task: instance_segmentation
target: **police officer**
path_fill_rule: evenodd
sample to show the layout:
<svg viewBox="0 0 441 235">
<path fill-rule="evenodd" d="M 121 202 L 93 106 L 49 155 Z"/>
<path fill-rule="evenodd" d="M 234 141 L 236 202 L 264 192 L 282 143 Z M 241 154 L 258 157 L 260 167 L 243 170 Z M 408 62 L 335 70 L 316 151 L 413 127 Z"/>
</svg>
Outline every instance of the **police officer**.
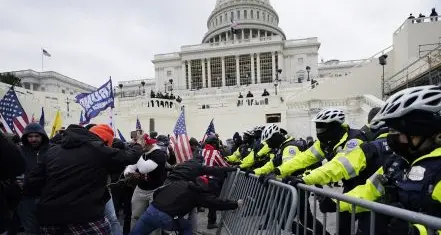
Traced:
<svg viewBox="0 0 441 235">
<path fill-rule="evenodd" d="M 292 176 L 285 179 L 295 186 L 298 183 L 303 183 L 309 185 L 325 185 L 343 180 L 343 192 L 351 191 L 355 186 L 363 184 L 383 163 L 394 155 L 392 150 L 387 146 L 387 135 L 388 129 L 382 121 L 374 121 L 367 125 L 370 129 L 371 137 L 376 136 L 375 141 L 365 142 L 358 146 L 354 140 L 347 141 L 345 151 L 338 153 L 333 159 L 322 166 L 315 169 L 303 176 L 297 177 Z M 369 229 L 370 213 L 361 213 L 356 216 L 359 221 L 358 234 L 365 234 Z M 336 211 L 335 203 L 329 199 L 325 199 L 320 201 L 320 208 L 324 213 Z M 381 226 L 376 226 L 378 235 L 382 230 Z M 346 226 L 342 224 L 340 226 Z"/>
<path fill-rule="evenodd" d="M 262 141 L 265 141 L 270 149 L 277 149 L 275 156 L 262 167 L 248 173 L 253 173 L 259 176 L 259 180 L 265 184 L 263 185 L 267 185 L 269 180 L 273 180 L 276 179 L 276 175 L 271 173 L 277 167 L 281 165 L 286 162 L 290 161 L 296 158 L 300 151 L 297 145 L 298 143 L 292 137 L 288 138 L 281 132 L 281 128 L 274 124 L 272 124 L 266 127 L 262 135 Z M 299 200 L 300 211 L 303 213 L 306 209 L 308 213 L 307 223 L 308 221 L 308 227 L 312 228 L 315 219 L 312 215 L 310 211 L 309 204 L 305 204 L 301 197 Z M 317 231 L 323 231 L 323 226 L 317 219 L 315 222 Z M 304 224 L 304 217 L 300 215 L 300 221 Z M 294 225 L 293 228 L 297 228 Z"/>
<path fill-rule="evenodd" d="M 265 128 L 265 126 L 256 126 L 253 131 L 254 135 L 254 139 L 253 150 L 244 158 L 243 159 L 240 165 L 240 169 L 246 170 L 252 168 L 257 168 L 263 166 L 269 159 L 268 153 L 272 150 L 268 147 L 268 145 L 263 141 L 262 143 L 261 139 L 262 133 Z"/>
<path fill-rule="evenodd" d="M 232 155 L 228 156 L 225 158 L 228 163 L 237 165 L 241 164 L 241 160 L 250 154 L 253 149 L 254 140 L 253 135 L 254 135 L 253 131 L 245 131 L 243 135 L 243 142 L 239 147 Z"/>
<path fill-rule="evenodd" d="M 337 153 L 344 151 L 344 148 L 354 148 L 362 143 L 365 139 L 360 130 L 350 128 L 347 124 L 344 124 L 345 116 L 343 110 L 336 108 L 328 108 L 319 112 L 313 120 L 316 125 L 317 136 L 318 140 L 308 149 L 297 156 L 293 159 L 284 163 L 274 170 L 275 174 L 280 176 L 283 178 L 294 174 L 302 169 L 308 168 L 313 169 L 319 166 L 322 161 L 326 159 L 329 161 L 335 157 Z M 340 220 L 341 224 L 349 222 L 351 218 L 349 213 L 340 214 Z M 347 226 L 340 226 L 339 235 L 350 234 L 350 228 Z"/>
<path fill-rule="evenodd" d="M 372 201 L 381 201 L 385 203 L 399 206 L 406 209 L 423 213 L 437 217 L 441 217 L 441 160 L 441 87 L 430 85 L 410 88 L 398 92 L 390 97 L 383 106 L 374 120 L 384 121 L 390 129 L 387 141 L 390 148 L 402 158 L 395 158 L 391 161 L 386 162 L 377 172 L 368 179 L 365 185 L 361 185 L 346 194 Z M 420 224 L 413 224 L 397 219 L 392 219 L 389 223 L 389 234 L 428 234 L 427 228 Z M 341 202 L 341 210 L 351 210 L 351 205 Z"/>
</svg>

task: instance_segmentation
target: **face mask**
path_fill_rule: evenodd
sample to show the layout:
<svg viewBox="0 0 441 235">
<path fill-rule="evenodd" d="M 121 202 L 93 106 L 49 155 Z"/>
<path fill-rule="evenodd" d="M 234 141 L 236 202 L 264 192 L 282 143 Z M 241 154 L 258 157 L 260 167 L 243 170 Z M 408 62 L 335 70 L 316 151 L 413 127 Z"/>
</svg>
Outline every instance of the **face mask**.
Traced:
<svg viewBox="0 0 441 235">
<path fill-rule="evenodd" d="M 397 154 L 403 157 L 408 157 L 411 155 L 409 143 L 403 143 L 399 141 L 399 134 L 388 134 L 387 139 L 388 146 Z"/>
</svg>

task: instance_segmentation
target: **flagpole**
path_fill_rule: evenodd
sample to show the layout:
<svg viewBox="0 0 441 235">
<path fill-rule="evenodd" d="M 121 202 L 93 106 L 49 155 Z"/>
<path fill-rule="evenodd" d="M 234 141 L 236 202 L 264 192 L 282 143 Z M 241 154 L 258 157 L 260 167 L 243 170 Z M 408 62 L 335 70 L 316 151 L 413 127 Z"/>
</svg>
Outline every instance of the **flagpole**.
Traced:
<svg viewBox="0 0 441 235">
<path fill-rule="evenodd" d="M 41 47 L 41 72 L 43 72 L 44 58 L 43 50 Z"/>
</svg>

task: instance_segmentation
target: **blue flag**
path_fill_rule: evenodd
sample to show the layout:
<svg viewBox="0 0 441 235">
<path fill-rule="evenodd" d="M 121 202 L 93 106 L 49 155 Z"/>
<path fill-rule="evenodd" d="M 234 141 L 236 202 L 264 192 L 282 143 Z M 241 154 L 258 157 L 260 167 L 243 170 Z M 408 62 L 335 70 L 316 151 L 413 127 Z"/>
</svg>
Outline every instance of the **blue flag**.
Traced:
<svg viewBox="0 0 441 235">
<path fill-rule="evenodd" d="M 39 123 L 43 128 L 45 125 L 45 118 L 44 109 L 42 106 L 41 116 L 40 117 Z"/>
<path fill-rule="evenodd" d="M 126 142 L 125 138 L 124 137 L 118 128 L 117 130 L 119 137 L 119 139 L 124 142 Z"/>
<path fill-rule="evenodd" d="M 83 93 L 76 96 L 76 103 L 80 104 L 84 109 L 84 114 L 85 122 L 89 122 L 93 118 L 99 115 L 100 112 L 105 110 L 109 107 L 114 108 L 114 97 L 111 78 L 109 81 L 100 87 L 96 91 L 89 93 Z"/>
</svg>

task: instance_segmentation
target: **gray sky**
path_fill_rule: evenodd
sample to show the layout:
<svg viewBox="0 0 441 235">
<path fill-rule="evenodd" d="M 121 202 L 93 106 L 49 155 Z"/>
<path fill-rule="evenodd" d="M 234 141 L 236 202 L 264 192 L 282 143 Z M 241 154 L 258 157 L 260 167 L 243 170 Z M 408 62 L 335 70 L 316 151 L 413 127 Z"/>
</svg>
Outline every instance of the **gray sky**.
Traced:
<svg viewBox="0 0 441 235">
<path fill-rule="evenodd" d="M 45 58 L 44 69 L 55 71 L 98 87 L 112 75 L 115 84 L 118 81 L 154 77 L 154 69 L 151 61 L 154 54 L 179 51 L 181 45 L 199 44 L 206 30 L 206 21 L 215 4 L 216 0 L 138 0 L 122 1 L 100 0 L 72 0 L 68 1 L 50 0 L 0 0 L 0 72 L 27 69 L 41 70 L 41 48 L 45 48 L 53 57 Z M 436 0 L 291 0 L 271 0 L 280 18 L 280 25 L 289 39 L 317 36 L 322 44 L 318 56 L 326 60 L 334 58 L 344 60 L 367 58 L 392 44 L 392 34 L 404 21 L 411 12 L 416 16 L 420 12 L 428 16 L 432 7 L 436 7 L 441 14 L 441 1 Z"/>
</svg>

